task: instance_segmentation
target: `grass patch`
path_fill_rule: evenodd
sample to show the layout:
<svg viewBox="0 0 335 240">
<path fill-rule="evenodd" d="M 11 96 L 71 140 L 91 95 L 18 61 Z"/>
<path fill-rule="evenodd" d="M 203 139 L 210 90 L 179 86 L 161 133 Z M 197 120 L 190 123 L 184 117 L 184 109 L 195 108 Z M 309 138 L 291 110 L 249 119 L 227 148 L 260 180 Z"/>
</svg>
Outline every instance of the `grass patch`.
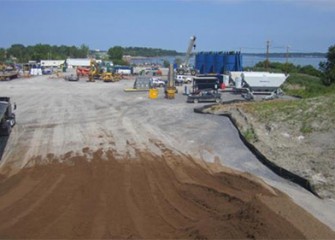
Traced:
<svg viewBox="0 0 335 240">
<path fill-rule="evenodd" d="M 257 137 L 255 133 L 253 128 L 248 128 L 248 129 L 242 132 L 242 134 L 247 141 L 250 142 L 255 142 L 257 141 Z"/>
<path fill-rule="evenodd" d="M 320 78 L 304 74 L 298 73 L 291 73 L 287 80 L 285 82 L 282 87 L 283 91 L 288 95 L 295 96 L 299 96 L 303 98 L 309 98 L 330 94 L 335 93 L 335 86 L 325 86 L 322 82 Z"/>
<path fill-rule="evenodd" d="M 244 111 L 248 112 L 255 116 L 258 120 L 260 122 L 267 124 L 274 122 L 284 124 L 288 127 L 299 131 L 305 135 L 314 131 L 326 131 L 334 127 L 335 119 L 335 93 L 334 93 L 323 96 L 296 100 L 283 100 L 267 101 L 247 104 L 243 106 Z"/>
</svg>

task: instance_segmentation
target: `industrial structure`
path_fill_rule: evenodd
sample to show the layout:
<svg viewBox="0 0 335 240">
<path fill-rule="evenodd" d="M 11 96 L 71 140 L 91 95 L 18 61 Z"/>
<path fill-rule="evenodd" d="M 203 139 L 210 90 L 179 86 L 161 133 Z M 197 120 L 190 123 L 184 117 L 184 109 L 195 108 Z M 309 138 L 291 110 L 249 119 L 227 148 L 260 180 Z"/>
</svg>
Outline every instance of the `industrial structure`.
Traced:
<svg viewBox="0 0 335 240">
<path fill-rule="evenodd" d="M 193 48 L 194 50 L 196 46 L 195 42 L 196 40 L 196 36 L 192 36 L 190 39 L 188 47 L 186 53 L 184 61 L 176 70 L 179 75 L 188 75 L 186 74 L 196 75 L 196 70 L 189 65 L 189 62 L 192 51 Z"/>
<path fill-rule="evenodd" d="M 222 74 L 233 71 L 242 71 L 243 69 L 242 54 L 239 52 L 200 52 L 196 54 L 195 59 L 195 67 L 200 74 Z"/>
</svg>

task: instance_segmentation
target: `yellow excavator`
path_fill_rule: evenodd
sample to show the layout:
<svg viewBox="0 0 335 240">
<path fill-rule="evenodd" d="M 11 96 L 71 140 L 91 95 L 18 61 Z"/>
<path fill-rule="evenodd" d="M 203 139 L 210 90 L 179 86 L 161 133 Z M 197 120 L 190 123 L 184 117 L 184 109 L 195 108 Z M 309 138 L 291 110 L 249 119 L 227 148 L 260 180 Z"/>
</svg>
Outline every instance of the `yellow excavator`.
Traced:
<svg viewBox="0 0 335 240">
<path fill-rule="evenodd" d="M 90 64 L 90 68 L 88 76 L 88 82 L 95 82 L 95 78 L 99 78 L 100 76 L 99 66 L 98 65 L 94 59 L 91 59 Z"/>
<path fill-rule="evenodd" d="M 118 81 L 122 79 L 122 75 L 114 73 L 112 73 L 109 69 L 109 68 L 104 72 L 100 69 L 99 64 L 93 59 L 91 59 L 90 64 L 90 69 L 88 77 L 88 81 L 90 82 L 94 82 L 96 78 L 97 79 L 103 80 L 105 82 L 114 82 Z"/>
<path fill-rule="evenodd" d="M 122 75 L 121 75 L 117 73 L 113 73 L 111 70 L 109 65 L 108 64 L 106 71 L 102 73 L 100 78 L 105 82 L 113 82 L 120 81 L 122 79 Z"/>
</svg>

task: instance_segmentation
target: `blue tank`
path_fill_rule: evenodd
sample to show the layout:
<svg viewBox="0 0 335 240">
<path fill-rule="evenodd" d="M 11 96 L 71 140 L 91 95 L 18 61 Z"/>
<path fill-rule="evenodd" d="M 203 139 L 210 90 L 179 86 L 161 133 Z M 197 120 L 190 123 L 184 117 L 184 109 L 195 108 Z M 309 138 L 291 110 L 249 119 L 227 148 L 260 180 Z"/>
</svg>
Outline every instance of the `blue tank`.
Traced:
<svg viewBox="0 0 335 240">
<path fill-rule="evenodd" d="M 242 66 L 242 56 L 240 52 L 201 52 L 196 54 L 195 61 L 195 66 L 197 70 L 198 70 L 200 74 L 210 74 L 208 73 L 222 74 L 229 71 L 242 71 L 243 67 Z"/>
<path fill-rule="evenodd" d="M 200 52 L 196 54 L 195 61 L 195 67 L 201 75 L 202 73 L 203 75 L 204 69 L 204 62 L 205 54 L 204 52 Z"/>
<path fill-rule="evenodd" d="M 223 64 L 223 61 L 222 52 L 216 52 L 214 56 L 214 73 L 220 74 L 221 73 L 221 69 Z"/>
<path fill-rule="evenodd" d="M 240 52 L 238 52 L 237 54 L 236 52 L 235 59 L 235 71 L 241 71 L 243 70 L 242 65 L 242 56 Z"/>
</svg>

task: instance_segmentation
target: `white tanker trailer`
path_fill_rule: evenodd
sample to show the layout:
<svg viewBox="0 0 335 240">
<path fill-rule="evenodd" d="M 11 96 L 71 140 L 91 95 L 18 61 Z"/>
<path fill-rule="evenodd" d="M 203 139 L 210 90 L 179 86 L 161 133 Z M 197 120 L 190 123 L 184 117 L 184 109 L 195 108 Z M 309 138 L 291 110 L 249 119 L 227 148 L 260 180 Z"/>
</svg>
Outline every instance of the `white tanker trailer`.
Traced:
<svg viewBox="0 0 335 240">
<path fill-rule="evenodd" d="M 234 81 L 235 85 L 235 89 L 246 89 L 252 99 L 252 94 L 265 94 L 273 96 L 277 95 L 282 92 L 280 88 L 283 83 L 285 82 L 289 75 L 286 75 L 282 73 L 257 72 L 230 72 L 230 78 Z"/>
</svg>

